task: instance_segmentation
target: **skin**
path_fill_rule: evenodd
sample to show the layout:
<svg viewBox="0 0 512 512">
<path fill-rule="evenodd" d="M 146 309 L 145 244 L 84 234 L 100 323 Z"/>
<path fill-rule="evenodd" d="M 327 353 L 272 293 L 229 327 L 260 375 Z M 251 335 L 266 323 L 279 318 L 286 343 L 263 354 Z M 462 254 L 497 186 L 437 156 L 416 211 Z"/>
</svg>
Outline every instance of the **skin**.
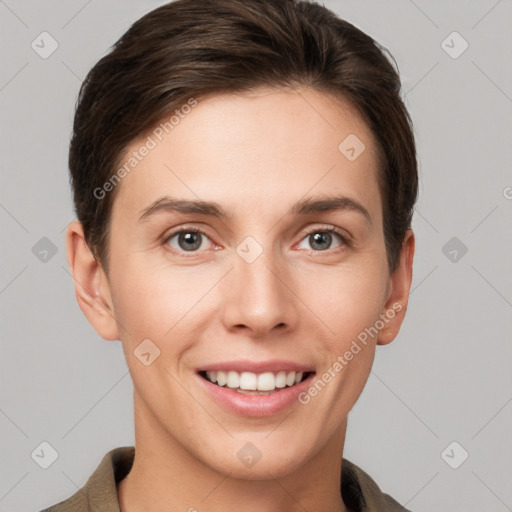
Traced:
<svg viewBox="0 0 512 512">
<path fill-rule="evenodd" d="M 68 259 L 76 284 L 76 296 L 80 307 L 99 335 L 107 340 L 121 340 L 134 385 L 136 458 L 131 472 L 117 487 L 122 512 L 183 511 L 219 512 L 228 510 L 288 512 L 303 510 L 348 511 L 340 495 L 340 475 L 348 415 L 362 391 L 370 373 L 376 346 L 390 343 L 398 333 L 405 315 L 412 274 L 415 235 L 409 230 L 403 244 L 398 269 L 391 275 L 387 267 L 375 138 L 349 103 L 306 88 L 299 90 L 262 89 L 238 95 L 226 94 L 199 99 L 198 105 L 122 180 L 113 206 L 108 277 L 89 251 L 79 222 L 72 223 L 67 230 Z M 294 404 L 293 409 L 267 417 L 249 418 L 226 411 L 197 384 L 196 369 L 202 365 L 240 359 L 258 360 L 281 359 L 313 365 L 318 377 L 349 349 L 353 339 L 399 302 L 401 308 L 352 360 L 306 405 Z M 200 214 L 161 212 L 141 222 L 141 212 L 164 194 L 184 199 L 215 201 L 232 216 L 227 220 Z M 364 206 L 372 221 L 353 210 L 319 212 L 300 216 L 287 213 L 298 199 L 346 195 Z M 208 233 L 193 253 L 176 236 L 166 241 L 179 227 L 202 228 Z M 161 349 L 160 357 L 146 367 L 132 353 L 143 339 L 149 339 Z M 355 134 L 367 147 L 352 163 L 337 148 L 349 134 Z M 250 265 L 235 250 L 248 235 L 259 242 L 264 252 Z M 250 440 L 263 455 L 251 469 L 242 464 L 236 454 Z M 327 227 L 338 227 L 351 243 L 347 245 L 336 235 L 316 247 L 307 230 L 323 233 Z M 127 148 L 126 155 L 146 141 L 147 133 Z"/>
</svg>

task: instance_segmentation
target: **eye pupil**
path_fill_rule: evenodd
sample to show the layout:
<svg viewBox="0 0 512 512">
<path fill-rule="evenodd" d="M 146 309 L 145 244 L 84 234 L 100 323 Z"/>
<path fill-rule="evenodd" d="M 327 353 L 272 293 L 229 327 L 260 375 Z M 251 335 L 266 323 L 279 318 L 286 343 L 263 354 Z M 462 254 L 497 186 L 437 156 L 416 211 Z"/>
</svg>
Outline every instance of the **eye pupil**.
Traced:
<svg viewBox="0 0 512 512">
<path fill-rule="evenodd" d="M 201 238 L 200 240 L 201 235 L 200 233 L 190 232 L 180 233 L 179 237 L 178 242 L 181 248 L 187 251 L 195 250 L 200 247 L 201 243 Z M 183 245 L 182 242 L 186 242 L 186 244 L 193 244 L 191 245 Z"/>
<path fill-rule="evenodd" d="M 327 249 L 330 244 L 332 240 L 332 236 L 331 234 L 326 232 L 321 232 L 323 233 L 318 232 L 310 236 L 312 240 L 311 246 L 312 246 L 314 250 L 318 250 L 325 249 L 326 247 L 321 247 L 323 246 L 317 247 L 318 244 L 320 244 L 327 242 Z"/>
</svg>

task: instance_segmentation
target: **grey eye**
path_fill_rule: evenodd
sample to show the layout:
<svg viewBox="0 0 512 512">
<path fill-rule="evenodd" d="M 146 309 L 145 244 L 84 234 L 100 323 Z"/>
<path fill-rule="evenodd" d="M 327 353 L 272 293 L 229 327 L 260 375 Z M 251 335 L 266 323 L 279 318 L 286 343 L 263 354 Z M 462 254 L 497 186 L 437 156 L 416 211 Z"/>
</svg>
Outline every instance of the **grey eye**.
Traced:
<svg viewBox="0 0 512 512">
<path fill-rule="evenodd" d="M 207 239 L 206 235 L 198 231 L 187 230 L 178 232 L 168 238 L 168 242 L 174 249 L 189 252 L 198 250 L 202 246 L 205 239 Z M 176 240 L 177 245 L 173 242 Z"/>
<path fill-rule="evenodd" d="M 311 246 L 315 250 L 321 250 L 328 249 L 332 242 L 332 234 L 323 232 L 319 232 L 309 235 L 309 239 Z"/>
<path fill-rule="evenodd" d="M 301 243 L 307 242 L 310 247 L 302 247 L 300 248 L 309 249 L 321 252 L 341 246 L 345 243 L 345 239 L 339 234 L 336 231 L 327 229 L 319 229 L 312 231 L 307 235 L 306 235 Z M 338 239 L 338 245 L 334 246 L 333 247 L 333 243 L 336 238 Z"/>
</svg>

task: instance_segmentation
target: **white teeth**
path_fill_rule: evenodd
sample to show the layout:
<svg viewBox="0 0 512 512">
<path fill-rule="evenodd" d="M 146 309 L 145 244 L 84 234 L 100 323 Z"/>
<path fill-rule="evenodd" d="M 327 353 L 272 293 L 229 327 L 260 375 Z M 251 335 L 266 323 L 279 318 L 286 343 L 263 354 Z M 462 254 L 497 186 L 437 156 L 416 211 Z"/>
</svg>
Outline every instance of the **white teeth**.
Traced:
<svg viewBox="0 0 512 512">
<path fill-rule="evenodd" d="M 239 388 L 240 384 L 240 377 L 238 372 L 233 371 L 229 371 L 227 374 L 227 387 L 232 388 Z"/>
<path fill-rule="evenodd" d="M 225 372 L 221 371 L 218 371 L 217 374 L 217 382 L 219 386 L 223 386 L 226 385 L 227 381 L 227 377 Z M 215 380 L 212 380 L 212 382 L 215 382 Z"/>
<path fill-rule="evenodd" d="M 256 374 L 248 372 L 243 372 L 240 376 L 239 382 L 239 386 L 241 389 L 248 390 L 256 390 L 257 388 L 257 378 Z"/>
<path fill-rule="evenodd" d="M 276 388 L 282 388 L 286 387 L 286 373 L 285 371 L 281 371 L 277 373 L 275 383 Z"/>
<path fill-rule="evenodd" d="M 297 384 L 303 380 L 304 372 L 293 372 L 280 371 L 276 373 L 268 372 L 257 374 L 250 372 L 244 372 L 240 373 L 235 371 L 207 371 L 206 375 L 209 381 L 216 383 L 220 386 L 226 386 L 232 389 L 236 389 L 245 394 L 268 394 L 267 392 Z"/>
<path fill-rule="evenodd" d="M 268 395 L 276 391 L 258 391 L 244 390 L 239 388 L 236 391 L 242 394 L 251 395 Z"/>
<path fill-rule="evenodd" d="M 267 372 L 262 374 L 258 375 L 257 382 L 257 389 L 263 391 L 267 391 L 276 389 L 276 379 L 274 374 L 270 372 Z"/>
</svg>

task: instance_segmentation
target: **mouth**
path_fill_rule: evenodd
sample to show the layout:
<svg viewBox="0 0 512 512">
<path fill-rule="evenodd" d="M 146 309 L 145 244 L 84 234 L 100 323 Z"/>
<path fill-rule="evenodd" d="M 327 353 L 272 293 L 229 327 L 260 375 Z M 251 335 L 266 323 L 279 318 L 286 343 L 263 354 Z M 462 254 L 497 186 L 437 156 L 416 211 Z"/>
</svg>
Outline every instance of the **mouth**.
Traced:
<svg viewBox="0 0 512 512">
<path fill-rule="evenodd" d="M 285 413 L 298 404 L 298 397 L 308 389 L 312 382 L 316 373 L 315 367 L 283 359 L 276 360 L 257 361 L 253 359 L 245 359 L 213 363 L 196 369 L 196 374 L 200 387 L 207 396 L 219 406 L 232 414 L 239 416 L 258 418 L 271 417 Z"/>
<path fill-rule="evenodd" d="M 309 371 L 284 371 L 256 373 L 246 371 L 240 372 L 234 370 L 222 371 L 199 371 L 198 373 L 202 378 L 219 387 L 228 389 L 244 395 L 255 395 L 264 396 L 277 393 L 284 389 L 293 388 L 307 379 L 316 372 Z"/>
</svg>

